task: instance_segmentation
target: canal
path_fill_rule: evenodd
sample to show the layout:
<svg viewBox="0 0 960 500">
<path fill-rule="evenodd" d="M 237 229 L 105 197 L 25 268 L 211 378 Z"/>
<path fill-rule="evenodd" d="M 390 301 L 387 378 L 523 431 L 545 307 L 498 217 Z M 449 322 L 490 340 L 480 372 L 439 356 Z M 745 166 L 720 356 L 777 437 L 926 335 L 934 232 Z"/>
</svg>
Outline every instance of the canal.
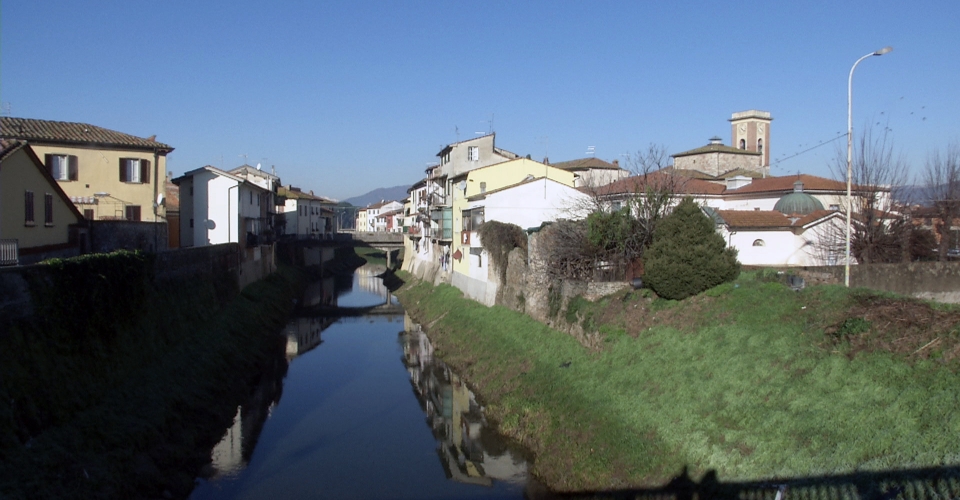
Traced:
<svg viewBox="0 0 960 500">
<path fill-rule="evenodd" d="M 291 318 L 282 334 L 286 340 L 286 359 L 277 359 L 277 368 L 265 372 L 246 403 L 238 408 L 232 427 L 225 429 L 223 439 L 210 451 L 211 463 L 204 471 L 190 499 L 317 498 L 523 498 L 535 484 L 528 478 L 526 458 L 488 427 L 481 408 L 466 383 L 433 355 L 433 347 L 418 325 L 412 323 L 377 275 L 384 270 L 367 264 L 349 277 L 329 278 L 309 286 L 301 303 L 303 312 L 323 307 L 371 308 L 368 314 L 347 317 L 301 314 Z"/>
</svg>

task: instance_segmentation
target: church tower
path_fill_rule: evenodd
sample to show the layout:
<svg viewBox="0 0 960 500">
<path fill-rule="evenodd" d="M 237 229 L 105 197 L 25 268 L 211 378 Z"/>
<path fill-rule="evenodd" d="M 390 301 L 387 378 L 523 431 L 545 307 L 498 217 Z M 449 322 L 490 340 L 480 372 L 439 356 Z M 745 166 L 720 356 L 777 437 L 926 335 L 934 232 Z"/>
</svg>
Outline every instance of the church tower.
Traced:
<svg viewBox="0 0 960 500">
<path fill-rule="evenodd" d="M 734 113 L 730 119 L 732 130 L 732 146 L 738 149 L 762 153 L 760 166 L 769 174 L 770 125 L 772 118 L 769 112 L 756 110 L 749 110 L 741 112 Z"/>
</svg>

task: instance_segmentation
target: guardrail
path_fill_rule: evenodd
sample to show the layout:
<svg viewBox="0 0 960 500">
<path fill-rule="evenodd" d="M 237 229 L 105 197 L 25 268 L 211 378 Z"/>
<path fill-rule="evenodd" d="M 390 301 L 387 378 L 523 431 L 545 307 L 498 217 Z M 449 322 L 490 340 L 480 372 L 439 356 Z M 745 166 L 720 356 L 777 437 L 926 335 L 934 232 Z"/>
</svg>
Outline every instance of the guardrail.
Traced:
<svg viewBox="0 0 960 500">
<path fill-rule="evenodd" d="M 0 239 L 0 266 L 14 266 L 19 265 L 19 247 L 17 239 Z"/>
</svg>

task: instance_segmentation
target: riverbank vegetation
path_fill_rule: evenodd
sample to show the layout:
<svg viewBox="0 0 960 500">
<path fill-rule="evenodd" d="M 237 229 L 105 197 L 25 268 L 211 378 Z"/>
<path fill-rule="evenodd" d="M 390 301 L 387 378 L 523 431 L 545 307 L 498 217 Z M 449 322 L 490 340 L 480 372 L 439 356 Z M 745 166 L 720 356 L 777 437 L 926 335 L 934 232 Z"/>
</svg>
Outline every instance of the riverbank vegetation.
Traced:
<svg viewBox="0 0 960 500">
<path fill-rule="evenodd" d="M 225 295 L 214 280 L 175 281 L 157 285 L 150 277 L 152 266 L 148 255 L 128 252 L 49 263 L 65 269 L 46 283 L 33 283 L 36 306 L 45 316 L 17 325 L 0 340 L 2 439 L 0 449 L 0 491 L 5 498 L 186 498 L 201 467 L 210 461 L 209 450 L 218 441 L 265 370 L 285 370 L 284 340 L 279 334 L 303 285 L 303 275 L 288 267 L 248 287 Z M 51 301 L 44 293 L 56 294 L 61 302 Z"/>
<path fill-rule="evenodd" d="M 769 272 L 743 272 L 738 279 L 679 302 L 657 298 L 648 290 L 624 291 L 595 302 L 574 298 L 560 317 L 595 335 L 579 337 L 600 340 L 583 343 L 519 313 L 498 306 L 489 308 L 467 299 L 454 287 L 409 281 L 397 293 L 410 315 L 425 326 L 441 357 L 473 385 L 501 430 L 536 453 L 534 472 L 546 485 L 563 492 L 661 486 L 684 470 L 695 478 L 714 470 L 719 481 L 791 478 L 855 471 L 890 471 L 903 468 L 960 464 L 960 309 L 858 289 L 819 285 L 796 291 L 782 283 L 784 276 Z"/>
</svg>

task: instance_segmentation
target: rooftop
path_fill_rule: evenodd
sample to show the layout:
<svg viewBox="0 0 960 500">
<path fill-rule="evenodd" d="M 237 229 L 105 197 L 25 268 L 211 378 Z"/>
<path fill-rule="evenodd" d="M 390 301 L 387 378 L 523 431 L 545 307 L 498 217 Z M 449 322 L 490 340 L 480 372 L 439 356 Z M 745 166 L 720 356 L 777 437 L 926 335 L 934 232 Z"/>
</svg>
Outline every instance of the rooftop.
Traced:
<svg viewBox="0 0 960 500">
<path fill-rule="evenodd" d="M 96 145 L 142 149 L 157 150 L 166 153 L 173 151 L 173 147 L 155 140 L 155 136 L 148 138 L 143 138 L 88 124 L 23 118 L 0 117 L 0 138 L 14 138 L 30 142 L 71 144 L 78 145 Z"/>
</svg>

